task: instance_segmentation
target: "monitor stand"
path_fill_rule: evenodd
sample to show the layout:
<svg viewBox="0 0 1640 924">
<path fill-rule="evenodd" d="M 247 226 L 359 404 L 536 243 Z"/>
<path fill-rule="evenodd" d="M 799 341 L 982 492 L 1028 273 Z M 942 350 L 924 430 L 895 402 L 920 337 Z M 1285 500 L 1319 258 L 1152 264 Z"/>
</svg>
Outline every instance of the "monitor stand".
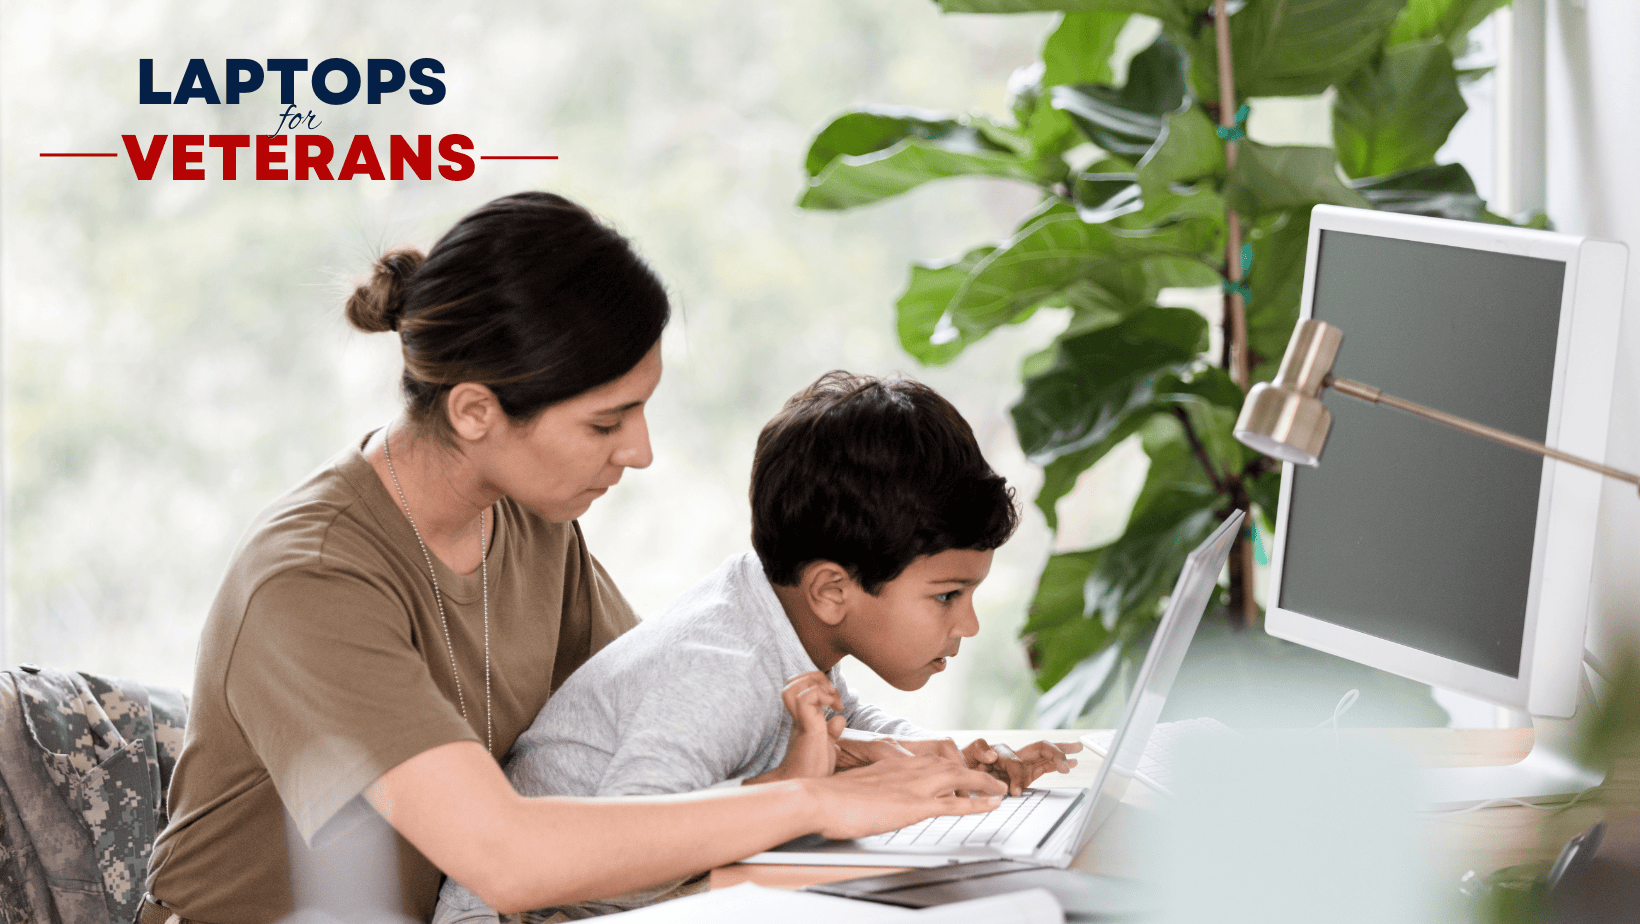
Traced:
<svg viewBox="0 0 1640 924">
<path fill-rule="evenodd" d="M 1418 775 L 1422 790 L 1422 809 L 1435 811 L 1461 809 L 1496 800 L 1552 803 L 1565 801 L 1603 782 L 1607 769 L 1582 763 L 1577 755 L 1581 729 L 1591 720 L 1596 700 L 1586 677 L 1582 677 L 1574 716 L 1561 718 L 1531 715 L 1534 739 L 1532 750 L 1518 763 L 1507 765 L 1424 769 Z"/>
</svg>

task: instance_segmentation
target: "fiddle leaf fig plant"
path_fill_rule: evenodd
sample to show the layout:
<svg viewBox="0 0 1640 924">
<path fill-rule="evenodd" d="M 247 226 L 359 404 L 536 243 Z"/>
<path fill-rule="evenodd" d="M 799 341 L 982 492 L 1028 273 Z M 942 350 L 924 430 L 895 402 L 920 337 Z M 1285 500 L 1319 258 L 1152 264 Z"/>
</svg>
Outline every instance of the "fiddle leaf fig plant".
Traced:
<svg viewBox="0 0 1640 924">
<path fill-rule="evenodd" d="M 1465 109 L 1457 64 L 1472 28 L 1507 0 L 938 0 L 949 13 L 1062 12 L 1036 63 L 1017 71 L 1010 83 L 1010 112 L 998 117 L 869 106 L 838 116 L 816 134 L 805 161 L 804 209 L 848 209 L 876 202 L 929 182 L 957 176 L 995 177 L 1036 186 L 1041 199 L 1006 238 L 914 267 L 896 306 L 899 342 L 921 364 L 949 364 L 992 331 L 1050 310 L 1065 316 L 1064 330 L 1021 365 L 1023 391 L 1011 412 L 1020 446 L 1045 476 L 1034 503 L 1057 530 L 1057 505 L 1081 475 L 1123 441 L 1137 437 L 1150 465 L 1121 535 L 1103 546 L 1053 555 L 1045 563 L 1023 633 L 1043 695 L 1038 714 L 1046 724 L 1072 725 L 1130 678 L 1186 553 L 1237 508 L 1268 531 L 1279 490 L 1279 466 L 1233 440 L 1231 428 L 1250 383 L 1272 378 L 1297 318 L 1311 208 L 1320 203 L 1494 222 L 1462 165 L 1436 163 L 1436 155 Z M 1332 94 L 1332 147 L 1263 144 L 1245 137 L 1249 98 Z M 1259 617 L 1252 593 L 1255 554 L 1246 533 L 1233 557 L 1225 611 L 1244 625 Z M 1196 310 L 1168 305 L 1170 291 L 1203 286 L 1223 291 L 1223 351 L 1209 356 L 1209 321 Z M 1148 25 L 1155 39 L 1124 61 L 1117 60 L 1120 35 Z"/>
</svg>

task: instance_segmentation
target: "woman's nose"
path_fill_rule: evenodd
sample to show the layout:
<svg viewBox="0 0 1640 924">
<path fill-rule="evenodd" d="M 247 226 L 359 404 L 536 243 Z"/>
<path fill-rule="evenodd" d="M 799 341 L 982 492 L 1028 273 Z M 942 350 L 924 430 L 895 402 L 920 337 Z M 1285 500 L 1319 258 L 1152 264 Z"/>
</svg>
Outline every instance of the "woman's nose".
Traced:
<svg viewBox="0 0 1640 924">
<path fill-rule="evenodd" d="M 651 465 L 653 457 L 646 420 L 640 410 L 624 429 L 626 438 L 611 456 L 611 463 L 627 468 L 643 469 Z"/>
</svg>

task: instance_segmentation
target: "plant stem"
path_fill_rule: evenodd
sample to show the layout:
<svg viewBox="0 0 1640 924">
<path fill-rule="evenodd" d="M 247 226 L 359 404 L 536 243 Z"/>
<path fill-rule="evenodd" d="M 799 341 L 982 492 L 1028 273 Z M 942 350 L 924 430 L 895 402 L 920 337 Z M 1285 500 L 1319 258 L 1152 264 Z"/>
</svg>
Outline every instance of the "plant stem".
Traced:
<svg viewBox="0 0 1640 924">
<path fill-rule="evenodd" d="M 1226 128 L 1236 128 L 1238 108 L 1235 95 L 1229 19 L 1225 0 L 1215 0 L 1215 27 L 1219 84 L 1219 122 Z M 1229 345 L 1229 369 L 1234 380 L 1244 390 L 1248 389 L 1250 373 L 1247 354 L 1245 304 L 1237 289 L 1226 293 L 1224 322 L 1226 341 Z M 1242 265 L 1241 256 L 1242 232 L 1239 214 L 1232 208 L 1227 208 L 1226 276 L 1234 286 L 1242 283 Z M 1226 167 L 1232 172 L 1236 166 L 1239 143 L 1233 138 L 1226 141 Z"/>
<path fill-rule="evenodd" d="M 1242 232 L 1239 214 L 1227 206 L 1226 274 L 1233 286 L 1225 296 L 1224 324 L 1230 372 L 1234 380 L 1244 391 L 1249 387 L 1250 375 L 1246 328 L 1245 305 L 1239 290 L 1242 279 Z M 1257 616 L 1257 606 L 1253 591 L 1254 557 L 1248 526 L 1244 525 L 1231 556 L 1230 611 L 1243 627 L 1251 625 Z M 1222 127 L 1237 128 L 1237 107 L 1234 81 L 1229 18 L 1225 0 L 1215 0 L 1215 29 L 1219 83 L 1219 120 Z M 1226 165 L 1228 171 L 1234 172 L 1239 142 L 1233 137 L 1226 142 Z M 1251 524 L 1251 504 L 1243 501 L 1244 524 Z"/>
<path fill-rule="evenodd" d="M 1229 492 L 1229 487 L 1220 477 L 1212 464 L 1211 459 L 1193 428 L 1187 412 L 1176 404 L 1171 411 L 1180 422 L 1195 455 L 1205 471 L 1215 491 L 1222 494 Z"/>
</svg>

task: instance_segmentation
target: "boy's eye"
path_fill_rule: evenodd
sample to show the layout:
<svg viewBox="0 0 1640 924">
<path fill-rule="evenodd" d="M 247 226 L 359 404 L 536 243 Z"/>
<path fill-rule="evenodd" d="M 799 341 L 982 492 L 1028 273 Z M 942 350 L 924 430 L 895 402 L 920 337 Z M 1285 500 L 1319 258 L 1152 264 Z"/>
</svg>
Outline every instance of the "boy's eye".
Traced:
<svg viewBox="0 0 1640 924">
<path fill-rule="evenodd" d="M 950 604 L 961 595 L 962 590 L 954 590 L 936 595 L 935 599 L 942 604 Z"/>
<path fill-rule="evenodd" d="M 601 435 L 611 435 L 620 429 L 620 423 L 610 425 L 601 425 L 595 424 L 591 425 L 594 431 Z"/>
</svg>

